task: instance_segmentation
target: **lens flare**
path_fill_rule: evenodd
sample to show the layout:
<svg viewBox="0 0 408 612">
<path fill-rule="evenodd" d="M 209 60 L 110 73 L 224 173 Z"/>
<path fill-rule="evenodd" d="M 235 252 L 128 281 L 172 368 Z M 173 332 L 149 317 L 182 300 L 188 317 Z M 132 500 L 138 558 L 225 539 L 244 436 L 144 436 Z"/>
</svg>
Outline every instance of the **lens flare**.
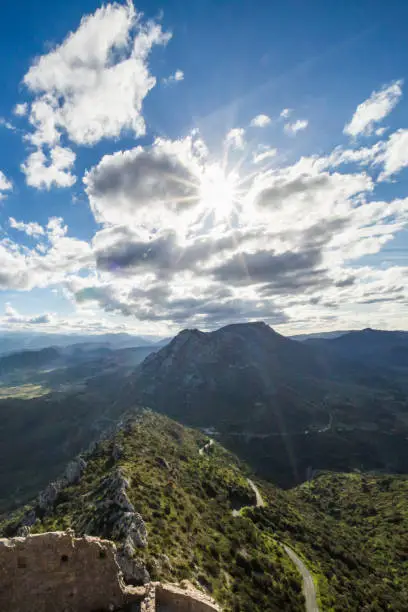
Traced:
<svg viewBox="0 0 408 612">
<path fill-rule="evenodd" d="M 208 211 L 213 211 L 216 219 L 221 220 L 228 218 L 234 210 L 236 201 L 238 196 L 237 190 L 238 184 L 238 176 L 235 172 L 226 173 L 221 166 L 217 164 L 213 164 L 207 168 L 201 179 L 200 192 L 200 199 L 204 208 Z"/>
</svg>

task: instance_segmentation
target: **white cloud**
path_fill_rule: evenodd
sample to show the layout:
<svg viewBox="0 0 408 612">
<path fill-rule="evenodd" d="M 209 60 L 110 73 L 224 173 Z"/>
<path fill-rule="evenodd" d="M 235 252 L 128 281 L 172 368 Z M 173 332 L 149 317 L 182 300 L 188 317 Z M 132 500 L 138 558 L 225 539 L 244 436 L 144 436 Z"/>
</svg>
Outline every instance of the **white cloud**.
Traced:
<svg viewBox="0 0 408 612">
<path fill-rule="evenodd" d="M 55 145 L 50 151 L 50 158 L 49 160 L 42 149 L 38 149 L 29 155 L 26 162 L 21 165 L 21 169 L 26 176 L 26 183 L 30 186 L 42 189 L 49 189 L 53 186 L 60 187 L 71 187 L 76 181 L 76 177 L 71 173 L 76 157 L 75 153 L 70 149 Z"/>
<path fill-rule="evenodd" d="M 17 230 L 25 233 L 29 236 L 41 236 L 45 234 L 45 230 L 41 225 L 36 222 L 31 222 L 27 223 L 15 221 L 17 220 L 10 216 L 9 221 L 10 227 Z"/>
<path fill-rule="evenodd" d="M 8 193 L 8 192 L 12 191 L 13 187 L 12 183 L 5 175 L 1 170 L 0 173 L 0 200 L 1 200 L 7 197 Z"/>
<path fill-rule="evenodd" d="M 289 108 L 285 108 L 281 111 L 280 116 L 281 118 L 285 119 L 289 118 L 293 111 L 294 110 Z"/>
<path fill-rule="evenodd" d="M 8 130 L 12 131 L 16 131 L 16 129 L 14 125 L 3 117 L 0 117 L 0 126 L 1 126 Z"/>
<path fill-rule="evenodd" d="M 13 327 L 17 325 L 18 328 L 25 326 L 45 325 L 52 322 L 53 316 L 49 313 L 38 315 L 23 315 L 18 312 L 10 303 L 6 303 L 4 310 L 5 314 L 2 318 L 0 315 L 0 327 Z"/>
<path fill-rule="evenodd" d="M 276 148 L 272 148 L 260 152 L 253 155 L 253 163 L 257 164 L 269 159 L 276 157 L 277 153 L 277 149 Z"/>
<path fill-rule="evenodd" d="M 86 173 L 84 180 L 91 207 L 97 221 L 101 223 L 117 225 L 128 224 L 143 233 L 156 231 L 162 227 L 166 228 L 184 226 L 189 219 L 189 212 L 199 203 L 199 178 L 201 171 L 201 158 L 194 145 L 197 140 L 193 137 L 188 137 L 182 140 L 176 141 L 157 139 L 151 147 L 145 148 L 140 146 L 128 151 L 120 151 L 112 155 L 105 155 L 98 165 Z"/>
<path fill-rule="evenodd" d="M 303 130 L 307 128 L 309 123 L 308 120 L 304 119 L 299 119 L 291 123 L 286 123 L 284 126 L 284 130 L 287 134 L 292 135 L 296 135 L 297 133 L 298 132 Z"/>
<path fill-rule="evenodd" d="M 178 69 L 175 73 L 163 79 L 163 83 L 167 85 L 172 83 L 179 82 L 184 80 L 184 73 L 182 70 Z"/>
<path fill-rule="evenodd" d="M 210 154 L 198 157 L 193 138 L 182 141 L 159 141 L 151 148 L 139 148 L 105 157 L 86 177 L 87 190 L 96 219 L 107 226 L 94 236 L 93 245 L 97 271 L 94 280 L 75 279 L 69 294 L 80 307 L 95 308 L 166 327 L 189 325 L 211 328 L 232 319 L 263 318 L 283 324 L 291 314 L 295 315 L 308 304 L 318 315 L 338 303 L 350 304 L 357 300 L 377 300 L 380 296 L 363 296 L 357 289 L 363 281 L 356 263 L 352 272 L 346 266 L 365 255 L 378 253 L 408 221 L 408 198 L 377 202 L 373 196 L 375 184 L 368 172 L 338 172 L 333 169 L 348 163 L 372 165 L 383 151 L 383 143 L 359 150 L 336 149 L 326 157 L 302 158 L 292 165 L 270 169 L 263 168 L 243 178 L 242 188 L 233 185 L 234 203 L 228 214 L 239 221 L 239 229 L 231 230 L 231 224 L 222 224 L 222 217 L 211 217 L 211 211 L 225 204 L 223 200 L 205 203 L 210 207 L 206 212 L 202 207 L 200 181 L 205 179 L 214 161 Z M 221 170 L 216 181 L 230 180 Z M 227 194 L 225 186 L 220 185 L 214 193 Z M 271 156 L 275 151 L 260 151 Z"/>
<path fill-rule="evenodd" d="M 86 242 L 67 236 L 68 228 L 64 224 L 62 218 L 55 218 L 50 219 L 41 234 L 39 224 L 33 223 L 22 224 L 13 220 L 10 225 L 17 225 L 16 229 L 25 231 L 38 240 L 37 244 L 33 248 L 29 248 L 8 238 L 0 239 L 0 289 L 30 290 L 35 287 L 45 287 L 59 283 L 71 275 L 76 274 L 81 270 L 94 268 L 94 258 L 90 245 Z"/>
<path fill-rule="evenodd" d="M 271 123 L 271 121 L 270 117 L 264 114 L 260 114 L 256 116 L 251 120 L 250 125 L 253 127 L 258 127 L 260 128 L 265 127 Z"/>
<path fill-rule="evenodd" d="M 383 163 L 383 170 L 379 177 L 379 181 L 387 179 L 399 172 L 402 169 L 408 166 L 408 129 L 401 129 L 391 134 L 385 145 L 383 153 L 377 157 L 376 163 Z"/>
<path fill-rule="evenodd" d="M 360 104 L 357 108 L 351 120 L 344 128 L 344 133 L 350 136 L 355 137 L 362 135 L 370 135 L 374 131 L 375 125 L 381 121 L 392 111 L 399 101 L 402 95 L 402 79 L 383 87 L 380 91 L 374 91 L 369 98 Z"/>
<path fill-rule="evenodd" d="M 227 134 L 225 138 L 225 144 L 229 147 L 236 149 L 244 149 L 245 145 L 245 130 L 242 128 L 232 128 Z"/>
<path fill-rule="evenodd" d="M 26 115 L 28 111 L 28 103 L 20 103 L 16 104 L 13 110 L 13 112 L 16 116 L 20 116 L 21 117 Z"/>
<path fill-rule="evenodd" d="M 44 166 L 44 153 L 42 147 L 47 144 L 55 149 L 63 133 L 69 140 L 78 145 L 93 145 L 105 138 L 118 138 L 125 129 L 135 136 L 142 136 L 145 132 L 145 124 L 142 114 L 143 100 L 156 83 L 156 79 L 148 71 L 148 56 L 153 46 L 166 44 L 171 35 L 163 32 L 160 25 L 152 21 L 145 23 L 130 1 L 125 4 L 108 4 L 96 10 L 94 14 L 84 17 L 76 31 L 69 34 L 63 42 L 53 50 L 37 59 L 24 77 L 24 83 L 35 98 L 30 110 L 29 119 L 35 131 L 28 138 L 38 149 L 25 166 L 39 165 Z M 31 172 L 26 173 L 31 186 L 71 186 L 74 178 L 64 170 L 71 167 L 65 155 L 65 165 L 53 172 L 44 172 L 44 167 L 40 171 L 40 178 L 36 178 Z M 61 147 L 57 152 L 60 157 Z"/>
</svg>

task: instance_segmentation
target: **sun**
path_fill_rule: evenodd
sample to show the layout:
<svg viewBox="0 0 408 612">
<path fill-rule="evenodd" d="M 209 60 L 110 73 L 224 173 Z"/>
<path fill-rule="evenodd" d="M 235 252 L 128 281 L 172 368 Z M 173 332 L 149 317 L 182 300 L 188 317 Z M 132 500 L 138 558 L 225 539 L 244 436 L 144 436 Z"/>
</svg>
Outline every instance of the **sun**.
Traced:
<svg viewBox="0 0 408 612">
<path fill-rule="evenodd" d="M 226 173 L 220 165 L 213 164 L 207 167 L 201 178 L 200 193 L 200 199 L 204 208 L 208 211 L 212 211 L 217 220 L 224 220 L 228 218 L 234 210 L 238 195 L 237 191 L 238 183 L 238 175 L 234 172 Z"/>
</svg>

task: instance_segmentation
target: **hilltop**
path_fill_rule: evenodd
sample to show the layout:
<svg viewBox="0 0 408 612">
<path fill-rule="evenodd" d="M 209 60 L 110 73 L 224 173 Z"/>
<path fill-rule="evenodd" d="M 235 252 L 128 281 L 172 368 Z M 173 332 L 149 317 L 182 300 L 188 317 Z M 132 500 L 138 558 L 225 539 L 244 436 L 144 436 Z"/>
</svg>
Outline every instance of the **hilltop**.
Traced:
<svg viewBox="0 0 408 612">
<path fill-rule="evenodd" d="M 300 576 L 284 550 L 283 544 L 295 551 L 315 578 L 321 612 L 374 612 L 386 609 L 391 601 L 394 612 L 404 612 L 408 595 L 406 580 L 408 565 L 406 497 L 408 493 L 408 478 L 403 476 L 323 473 L 306 483 L 289 491 L 280 490 L 268 482 L 255 479 L 263 503 L 257 508 L 255 494 L 246 478 L 254 478 L 247 466 L 216 442 L 211 442 L 205 435 L 148 410 L 138 410 L 121 422 L 116 429 L 68 465 L 63 476 L 46 487 L 33 502 L 17 511 L 0 525 L 0 534 L 7 537 L 72 529 L 78 537 L 85 534 L 113 540 L 118 548 L 118 559 L 127 584 L 137 585 L 156 580 L 174 582 L 191 581 L 195 587 L 213 597 L 228 611 L 279 610 L 304 611 Z"/>
<path fill-rule="evenodd" d="M 291 562 L 274 539 L 265 537 L 249 518 L 233 515 L 233 510 L 255 503 L 254 494 L 246 479 L 245 467 L 232 455 L 215 443 L 204 454 L 199 452 L 208 441 L 205 436 L 149 411 L 142 411 L 124 422 L 113 435 L 93 446 L 66 474 L 62 482 L 49 485 L 36 501 L 17 512 L 1 526 L 3 535 L 8 537 L 21 533 L 38 533 L 72 528 L 78 535 L 87 534 L 109 539 L 117 543 L 125 577 L 132 585 L 158 579 L 176 582 L 187 579 L 213 596 L 229 610 L 253 610 L 254 603 L 261 610 L 304 610 L 300 578 Z"/>
<path fill-rule="evenodd" d="M 408 398 L 405 370 L 385 368 L 379 363 L 366 363 L 367 348 L 357 352 L 353 347 L 340 351 L 330 347 L 346 344 L 348 335 L 355 339 L 355 332 L 330 340 L 318 340 L 302 343 L 282 336 L 262 322 L 230 325 L 209 333 L 193 330 L 183 330 L 168 345 L 145 359 L 134 372 L 122 394 L 124 403 L 139 402 L 189 425 L 209 428 L 217 433 L 221 442 L 247 461 L 263 476 L 282 486 L 291 486 L 305 480 L 310 472 L 317 469 L 344 471 L 357 469 L 408 473 L 408 427 L 406 417 Z M 393 332 L 381 332 L 382 344 L 394 342 Z M 361 332 L 361 345 L 368 335 Z"/>
</svg>

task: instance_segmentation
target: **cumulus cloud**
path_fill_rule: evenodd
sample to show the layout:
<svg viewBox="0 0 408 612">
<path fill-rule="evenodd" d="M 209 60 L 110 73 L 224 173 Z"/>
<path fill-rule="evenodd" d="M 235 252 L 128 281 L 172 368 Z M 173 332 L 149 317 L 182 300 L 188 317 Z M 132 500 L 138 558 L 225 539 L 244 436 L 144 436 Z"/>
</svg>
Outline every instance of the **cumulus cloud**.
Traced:
<svg viewBox="0 0 408 612">
<path fill-rule="evenodd" d="M 74 163 L 67 164 L 57 175 L 57 180 L 48 178 L 37 180 L 30 168 L 39 167 L 40 174 L 44 174 L 44 145 L 51 146 L 51 157 L 60 155 L 60 148 L 55 151 L 63 133 L 76 145 L 94 145 L 103 138 L 117 138 L 125 129 L 135 136 L 142 136 L 145 132 L 145 124 L 142 114 L 143 100 L 156 83 L 148 68 L 148 56 L 154 45 L 165 45 L 172 35 L 163 31 L 160 25 L 152 21 L 144 23 L 141 16 L 130 1 L 125 4 L 108 4 L 98 9 L 94 13 L 83 18 L 77 30 L 69 34 L 63 42 L 50 52 L 37 58 L 24 77 L 24 83 L 35 100 L 30 104 L 29 119 L 34 131 L 27 137 L 37 149 L 24 166 L 29 184 L 37 187 L 47 185 L 70 186 L 74 180 L 65 170 Z"/>
<path fill-rule="evenodd" d="M 377 182 L 392 178 L 408 164 L 406 131 L 402 129 L 363 148 L 354 142 L 320 155 L 313 155 L 289 162 L 283 152 L 262 144 L 252 148 L 243 128 L 233 128 L 225 138 L 222 160 L 211 152 L 197 130 L 178 140 L 159 138 L 150 143 L 106 155 L 85 173 L 84 184 L 97 229 L 89 242 L 71 237 L 63 219 L 53 218 L 43 225 L 9 218 L 9 235 L 0 239 L 0 288 L 20 290 L 61 285 L 80 316 L 92 326 L 101 320 L 127 320 L 123 325 L 155 326 L 162 334 L 185 325 L 208 329 L 233 321 L 261 319 L 283 326 L 309 319 L 322 323 L 343 316 L 349 322 L 353 306 L 361 310 L 388 307 L 397 313 L 407 302 L 407 266 L 393 266 L 393 273 L 361 265 L 360 257 L 377 255 L 408 222 L 408 198 L 376 198 Z M 65 104 L 74 104 L 67 89 L 64 103 L 52 110 L 49 88 L 36 91 L 28 113 L 34 129 L 30 142 L 36 147 L 23 167 L 28 183 L 45 190 L 55 185 L 73 184 L 75 154 L 69 147 L 69 141 L 83 145 L 91 132 L 83 133 L 83 141 L 75 136 L 73 124 L 63 123 L 58 115 Z M 136 37 L 142 36 L 140 16 L 125 43 L 108 43 L 105 37 L 117 37 L 117 25 L 95 42 L 97 48 L 88 50 L 89 56 L 101 57 L 100 45 L 107 45 L 114 68 L 133 52 Z M 288 121 L 289 109 L 281 117 L 286 131 L 294 136 L 307 120 Z M 20 319 L 21 325 L 56 325 L 61 322 L 41 314 L 32 317 L 33 323 Z M 30 248 L 12 240 L 18 230 L 31 237 Z M 64 49 L 65 60 L 76 75 L 77 65 L 71 66 L 70 53 Z M 131 11 L 130 5 L 118 11 L 122 17 Z M 10 312 L 6 316 L 15 317 L 17 326 L 19 314 Z M 149 38 L 151 23 L 143 32 Z M 95 29 L 102 27 L 97 19 Z"/>
<path fill-rule="evenodd" d="M 114 275 L 133 276 L 139 273 L 153 272 L 158 280 L 166 279 L 184 270 L 199 272 L 201 265 L 244 244 L 256 240 L 256 233 L 249 231 L 230 231 L 221 236 L 216 237 L 209 235 L 195 238 L 189 241 L 181 240 L 175 231 L 171 232 L 163 232 L 148 240 L 141 240 L 139 234 L 126 227 L 112 227 L 100 232 L 95 236 L 93 244 L 97 268 Z"/>
<path fill-rule="evenodd" d="M 234 284 L 251 284 L 276 283 L 282 292 L 285 279 L 290 287 L 302 285 L 305 271 L 316 271 L 316 267 L 321 263 L 321 255 L 318 249 L 308 251 L 296 252 L 290 251 L 278 254 L 272 251 L 261 250 L 255 253 L 238 253 L 224 263 L 213 269 L 212 273 L 217 280 Z"/>
<path fill-rule="evenodd" d="M 21 117 L 26 115 L 28 111 L 28 103 L 19 103 L 17 104 L 16 104 L 13 110 L 14 115 L 19 116 Z"/>
<path fill-rule="evenodd" d="M 18 312 L 10 303 L 6 303 L 4 310 L 5 314 L 2 318 L 0 315 L 0 326 L 9 326 L 15 324 L 19 327 L 27 325 L 27 326 L 34 325 L 41 325 L 50 323 L 52 320 L 52 315 L 49 313 L 38 315 L 23 315 Z"/>
<path fill-rule="evenodd" d="M 402 95 L 402 79 L 383 87 L 380 91 L 374 91 L 369 98 L 360 104 L 357 108 L 351 120 L 344 128 L 344 133 L 350 136 L 355 137 L 362 135 L 368 136 L 373 133 L 376 124 L 380 122 L 392 111 L 399 101 Z"/>
<path fill-rule="evenodd" d="M 276 157 L 277 153 L 277 149 L 275 148 L 269 148 L 271 149 L 262 150 L 262 151 L 258 153 L 254 153 L 252 159 L 253 163 L 258 164 L 263 162 L 269 159 Z"/>
<path fill-rule="evenodd" d="M 105 157 L 84 179 L 96 220 L 104 225 L 92 241 L 96 277 L 92 280 L 84 280 L 74 289 L 71 283 L 69 292 L 74 302 L 82 307 L 88 306 L 168 327 L 191 324 L 209 328 L 234 317 L 240 318 L 246 309 L 247 319 L 270 310 L 283 322 L 299 316 L 299 309 L 306 305 L 316 313 L 354 303 L 368 304 L 380 298 L 377 290 L 366 296 L 359 293 L 363 277 L 355 264 L 352 275 L 346 266 L 365 255 L 378 253 L 408 221 L 408 200 L 377 201 L 372 195 L 377 185 L 369 172 L 379 165 L 387 147 L 384 141 L 359 149 L 337 148 L 326 156 L 305 157 L 290 165 L 283 165 L 279 158 L 273 171 L 265 163 L 274 151 L 261 151 L 269 154 L 258 161 L 257 170 L 225 188 L 223 181 L 231 180 L 221 166 L 215 174 L 214 201 L 203 198 L 203 186 L 214 168 L 214 160 L 202 141 L 196 147 L 196 134 L 179 141 L 156 140 L 151 147 L 140 147 Z M 228 203 L 228 223 L 210 213 L 224 204 L 216 196 L 227 197 L 233 192 L 233 201 Z M 365 166 L 364 172 L 355 171 L 355 166 Z"/>
<path fill-rule="evenodd" d="M 385 180 L 398 173 L 402 169 L 408 166 L 408 129 L 401 129 L 391 134 L 384 148 L 382 153 L 377 156 L 376 163 L 383 163 L 383 170 L 379 177 L 379 180 Z"/>
<path fill-rule="evenodd" d="M 98 222 L 119 225 L 125 223 L 152 231 L 163 225 L 181 224 L 183 213 L 196 206 L 199 200 L 199 175 L 201 171 L 199 160 L 194 151 L 194 141 L 191 136 L 179 141 L 167 141 L 158 138 L 150 148 L 137 147 L 131 150 L 104 156 L 99 164 L 85 175 L 84 181 L 92 210 Z"/>
<path fill-rule="evenodd" d="M 285 322 L 287 318 L 282 310 L 274 306 L 270 299 L 239 298 L 228 289 L 217 284 L 212 284 L 200 287 L 196 285 L 197 292 L 193 293 L 176 291 L 171 291 L 167 285 L 158 285 L 144 288 L 128 289 L 122 286 L 121 291 L 113 284 L 86 284 L 82 281 L 70 285 L 68 289 L 71 293 L 72 299 L 80 305 L 95 304 L 104 311 L 118 314 L 151 324 L 165 324 L 167 328 L 198 327 L 205 329 L 211 329 L 232 321 L 245 321 L 249 319 L 262 319 L 274 324 Z"/>
<path fill-rule="evenodd" d="M 280 116 L 283 119 L 287 119 L 292 114 L 293 110 L 294 109 L 287 108 L 285 108 L 281 111 Z"/>
<path fill-rule="evenodd" d="M 13 190 L 13 185 L 12 183 L 1 170 L 0 172 L 0 200 L 1 200 L 7 197 L 8 193 Z"/>
<path fill-rule="evenodd" d="M 167 85 L 182 81 L 184 80 L 184 73 L 182 70 L 178 69 L 175 73 L 163 79 L 163 83 Z"/>
<path fill-rule="evenodd" d="M 308 120 L 304 119 L 299 119 L 291 123 L 286 123 L 284 126 L 284 130 L 288 135 L 292 135 L 292 136 L 296 135 L 299 131 L 303 131 L 307 128 L 309 123 Z"/>
<path fill-rule="evenodd" d="M 0 126 L 3 127 L 8 130 L 12 131 L 16 131 L 16 127 L 13 124 L 3 117 L 0 117 Z"/>
<path fill-rule="evenodd" d="M 45 287 L 59 283 L 71 275 L 76 274 L 83 269 L 92 269 L 94 265 L 94 257 L 91 247 L 87 242 L 68 236 L 68 229 L 61 218 L 50 218 L 46 226 L 42 228 L 38 223 L 22 223 L 10 219 L 10 224 L 13 229 L 24 231 L 38 240 L 34 247 L 30 248 L 13 241 L 7 237 L 0 240 L 0 289 L 30 290 L 35 287 Z"/>
<path fill-rule="evenodd" d="M 50 149 L 48 158 L 42 149 L 38 149 L 29 155 L 28 159 L 21 166 L 21 170 L 25 174 L 27 185 L 41 189 L 49 189 L 54 186 L 59 187 L 71 187 L 76 181 L 76 177 L 72 174 L 72 170 L 76 157 L 75 153 L 71 149 L 57 145 Z"/>
<path fill-rule="evenodd" d="M 29 236 L 41 236 L 45 234 L 45 230 L 41 225 L 36 222 L 31 222 L 25 223 L 16 221 L 13 217 L 9 217 L 9 223 L 10 227 L 17 230 L 25 233 Z"/>
<path fill-rule="evenodd" d="M 225 144 L 233 149 L 237 149 L 242 150 L 245 146 L 245 130 L 242 128 L 232 128 L 227 134 L 225 140 Z"/>
<path fill-rule="evenodd" d="M 271 123 L 271 121 L 270 117 L 264 114 L 260 114 L 256 116 L 251 120 L 250 125 L 253 127 L 258 127 L 260 128 L 265 127 Z"/>
</svg>

